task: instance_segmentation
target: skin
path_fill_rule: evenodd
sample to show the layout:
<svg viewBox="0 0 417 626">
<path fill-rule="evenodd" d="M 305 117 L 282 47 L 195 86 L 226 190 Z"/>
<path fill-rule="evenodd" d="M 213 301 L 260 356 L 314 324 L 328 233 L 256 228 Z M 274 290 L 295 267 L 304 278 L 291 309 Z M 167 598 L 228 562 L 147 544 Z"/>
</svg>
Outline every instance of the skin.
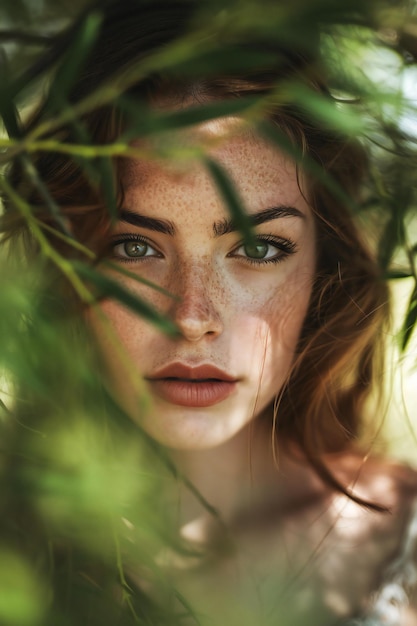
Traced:
<svg viewBox="0 0 417 626">
<path fill-rule="evenodd" d="M 131 416 L 154 438 L 168 447 L 179 450 L 195 450 L 217 446 L 229 440 L 267 407 L 279 393 L 288 375 L 309 301 L 315 268 L 315 231 L 312 213 L 299 187 L 294 164 L 258 138 L 237 128 L 234 118 L 195 127 L 179 140 L 194 144 L 217 142 L 208 152 L 226 170 L 233 181 L 250 216 L 274 207 L 293 207 L 299 215 L 289 215 L 270 220 L 256 227 L 256 236 L 276 239 L 276 243 L 262 243 L 269 263 L 256 263 L 248 257 L 239 231 L 215 236 L 212 226 L 230 220 L 230 214 L 206 168 L 196 160 L 179 169 L 172 163 L 131 161 L 123 172 L 124 206 L 129 212 L 169 222 L 175 230 L 174 236 L 121 222 L 114 229 L 112 260 L 173 294 L 171 298 L 131 280 L 118 277 L 121 282 L 175 322 L 181 334 L 176 338 L 169 338 L 115 302 L 108 301 L 101 307 L 111 325 L 136 377 L 151 376 L 165 365 L 177 362 L 192 366 L 211 364 L 219 368 L 237 381 L 235 391 L 224 401 L 205 408 L 178 406 L 158 397 L 145 379 L 144 385 L 152 406 L 146 411 L 141 410 L 140 393 L 134 392 L 125 368 L 114 357 L 114 349 L 103 331 L 98 332 L 118 397 Z M 142 257 L 129 259 L 124 239 L 142 236 L 148 245 Z M 279 263 L 270 262 L 276 256 Z M 232 135 L 219 142 L 228 133 Z"/>
<path fill-rule="evenodd" d="M 103 352 L 111 389 L 134 421 L 169 450 L 176 464 L 218 512 L 233 541 L 233 548 L 199 567 L 196 577 L 189 560 L 174 571 L 176 586 L 214 617 L 214 623 L 254 624 L 276 608 L 281 598 L 289 609 L 288 624 L 296 624 L 297 609 L 306 610 L 302 623 L 316 615 L 320 626 L 363 610 L 384 569 L 398 551 L 410 510 L 411 494 L 417 493 L 414 473 L 384 462 L 366 461 L 351 452 L 323 459 L 343 484 L 353 485 L 359 495 L 389 508 L 393 515 L 367 511 L 323 485 L 312 470 L 280 440 L 275 451 L 271 443 L 272 406 L 290 371 L 311 294 L 317 255 L 314 216 L 298 183 L 294 164 L 259 138 L 241 129 L 233 117 L 198 126 L 176 138 L 187 147 L 204 144 L 212 157 L 225 168 L 235 185 L 250 216 L 273 207 L 293 207 L 294 213 L 258 224 L 255 235 L 271 239 L 264 250 L 267 258 L 280 257 L 277 263 L 251 263 L 238 231 L 215 236 L 213 228 L 231 217 L 212 179 L 200 161 L 130 161 L 123 170 L 124 209 L 132 214 L 167 221 L 175 234 L 162 233 L 120 220 L 112 234 L 111 261 L 171 293 L 173 298 L 115 272 L 118 281 L 176 322 L 180 335 L 170 338 L 110 299 L 89 315 Z M 181 407 L 159 397 L 146 377 L 175 361 L 192 366 L 211 363 L 237 380 L 233 394 L 209 407 Z M 210 549 L 221 541 L 224 528 L 181 484 L 171 497 L 180 533 L 192 544 Z M 242 601 L 243 613 L 224 614 L 233 597 Z M 403 625 L 415 624 L 416 615 L 411 606 Z M 290 580 L 289 595 L 277 596 L 277 591 Z M 300 586 L 302 603 L 294 602 L 291 594 Z M 128 258 L 135 249 L 145 256 Z M 136 578 L 134 565 L 129 576 Z"/>
</svg>

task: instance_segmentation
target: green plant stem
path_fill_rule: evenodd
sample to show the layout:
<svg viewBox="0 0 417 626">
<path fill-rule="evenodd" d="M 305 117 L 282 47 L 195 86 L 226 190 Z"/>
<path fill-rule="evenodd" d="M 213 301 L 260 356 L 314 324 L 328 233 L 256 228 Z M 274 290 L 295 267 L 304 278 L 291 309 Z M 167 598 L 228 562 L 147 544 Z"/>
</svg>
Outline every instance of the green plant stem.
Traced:
<svg viewBox="0 0 417 626">
<path fill-rule="evenodd" d="M 75 239 L 66 235 L 60 231 L 53 227 L 45 223 L 34 216 L 32 216 L 34 222 L 36 222 L 42 230 L 46 230 L 48 232 L 52 234 L 57 238 L 64 242 L 68 245 L 81 252 L 87 257 L 92 260 L 95 260 L 97 257 L 95 253 Z"/>
<path fill-rule="evenodd" d="M 149 150 L 145 150 L 122 143 L 118 143 L 96 146 L 62 143 L 56 140 L 32 141 L 27 139 L 22 141 L 0 138 L 0 147 L 10 148 L 0 156 L 0 163 L 7 163 L 18 155 L 24 152 L 32 153 L 39 152 L 52 152 L 82 157 L 88 159 L 93 159 L 102 156 L 116 156 L 120 155 L 133 158 L 147 158 L 153 153 Z"/>
<path fill-rule="evenodd" d="M 131 599 L 131 595 L 132 591 L 130 587 L 127 582 L 124 571 L 119 538 L 113 521 L 112 528 L 114 541 L 116 553 L 116 560 L 117 568 L 119 576 L 120 583 L 122 587 L 123 601 L 125 601 L 129 608 L 132 614 L 135 623 L 140 624 L 140 620 L 133 606 Z"/>
<path fill-rule="evenodd" d="M 41 251 L 45 258 L 49 258 L 54 265 L 64 274 L 72 286 L 83 302 L 90 304 L 94 303 L 94 298 L 92 294 L 85 286 L 77 274 L 69 261 L 61 256 L 50 244 L 42 231 L 38 220 L 34 218 L 30 207 L 12 188 L 4 177 L 0 177 L 0 186 L 21 213 L 27 222 L 40 246 Z"/>
</svg>

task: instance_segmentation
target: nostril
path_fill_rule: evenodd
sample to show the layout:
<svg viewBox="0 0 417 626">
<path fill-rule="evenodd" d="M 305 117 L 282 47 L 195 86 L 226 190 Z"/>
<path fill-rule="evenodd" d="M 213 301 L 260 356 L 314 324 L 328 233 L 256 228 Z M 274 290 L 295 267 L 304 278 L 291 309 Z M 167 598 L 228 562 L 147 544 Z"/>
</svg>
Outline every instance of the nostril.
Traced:
<svg viewBox="0 0 417 626">
<path fill-rule="evenodd" d="M 222 332 L 222 325 L 219 316 L 213 311 L 206 311 L 204 315 L 196 315 L 190 315 L 189 311 L 187 315 L 182 315 L 180 310 L 176 316 L 175 321 L 182 336 L 190 341 L 197 341 L 206 336 L 214 337 Z"/>
<path fill-rule="evenodd" d="M 190 341 L 197 341 L 204 336 L 212 338 L 223 331 L 223 327 L 218 308 L 215 302 L 210 296 L 212 291 L 207 288 L 205 277 L 199 274 L 198 278 L 193 274 L 192 279 L 185 273 L 181 286 L 179 284 L 180 298 L 173 304 L 172 317 L 183 337 Z"/>
</svg>

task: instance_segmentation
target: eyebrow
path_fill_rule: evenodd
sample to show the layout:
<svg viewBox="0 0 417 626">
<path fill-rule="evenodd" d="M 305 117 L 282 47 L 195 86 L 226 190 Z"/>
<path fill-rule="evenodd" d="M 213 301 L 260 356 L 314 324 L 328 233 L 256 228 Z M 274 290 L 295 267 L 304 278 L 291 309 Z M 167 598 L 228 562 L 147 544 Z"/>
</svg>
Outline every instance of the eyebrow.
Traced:
<svg viewBox="0 0 417 626">
<path fill-rule="evenodd" d="M 295 207 L 283 205 L 269 208 L 254 214 L 248 215 L 249 221 L 252 227 L 280 218 L 291 217 L 296 217 L 305 219 L 305 214 Z M 225 220 L 218 221 L 213 224 L 213 231 L 215 236 L 218 237 L 239 230 L 239 227 L 234 219 L 223 219 Z"/>
<path fill-rule="evenodd" d="M 175 233 L 175 228 L 172 222 L 168 220 L 163 220 L 141 215 L 141 214 L 125 209 L 121 209 L 120 214 L 120 221 L 128 223 L 132 225 L 144 228 L 173 236 Z"/>
<path fill-rule="evenodd" d="M 120 214 L 120 221 L 133 225 L 172 236 L 177 232 L 174 225 L 170 220 L 164 220 L 146 216 L 126 209 L 121 209 Z M 253 227 L 276 219 L 288 217 L 295 217 L 305 219 L 305 215 L 300 210 L 293 206 L 279 205 L 279 206 L 268 208 L 259 212 L 248 216 L 250 223 Z M 213 222 L 213 232 L 215 237 L 219 237 L 239 230 L 239 226 L 234 219 L 225 219 Z"/>
</svg>

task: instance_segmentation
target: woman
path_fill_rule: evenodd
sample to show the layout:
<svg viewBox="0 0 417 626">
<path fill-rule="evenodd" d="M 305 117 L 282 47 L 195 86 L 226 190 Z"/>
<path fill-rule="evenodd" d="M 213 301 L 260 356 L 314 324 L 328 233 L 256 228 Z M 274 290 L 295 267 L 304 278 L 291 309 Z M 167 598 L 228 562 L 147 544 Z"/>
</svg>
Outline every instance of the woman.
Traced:
<svg viewBox="0 0 417 626">
<path fill-rule="evenodd" d="M 82 312 L 104 358 L 103 377 L 110 394 L 141 431 L 162 446 L 186 482 L 180 482 L 162 505 L 175 519 L 177 532 L 198 555 L 158 555 L 160 567 L 174 578 L 179 591 L 201 610 L 201 623 L 294 624 L 415 624 L 410 586 L 414 581 L 412 521 L 417 484 L 413 471 L 372 455 L 364 420 L 364 405 L 371 391 L 381 384 L 381 342 L 388 312 L 386 287 L 350 215 L 349 198 L 356 197 L 366 168 L 361 146 L 311 122 L 297 107 L 266 100 L 262 114 L 250 125 L 246 111 L 209 117 L 175 132 L 146 137 L 129 122 L 133 105 L 160 116 L 187 114 L 210 105 L 244 102 L 244 97 L 270 95 L 295 79 L 327 99 L 315 53 L 247 41 L 239 50 L 265 52 L 262 69 L 200 75 L 150 71 L 132 81 L 117 107 L 102 103 L 81 118 L 94 143 L 106 144 L 128 136 L 133 154 L 114 161 L 118 201 L 116 219 L 111 219 L 102 194 L 69 157 L 45 153 L 37 155 L 36 166 L 54 202 L 61 207 L 65 220 L 60 224 L 96 255 L 98 272 L 145 301 L 176 326 L 176 335 L 163 334 L 116 299 L 106 298 Z M 98 38 L 68 99 L 75 105 L 110 77 L 136 69 L 188 32 L 195 8 L 193 2 L 176 2 L 106 4 Z M 75 248 L 49 229 L 58 227 L 56 216 L 39 212 L 52 246 L 73 258 Z M 222 182 L 223 171 L 231 179 L 248 217 L 231 216 Z M 126 553 L 123 566 L 131 585 L 144 588 L 143 571 Z M 6 198 L 6 225 L 12 238 L 24 229 Z M 74 141 L 77 125 L 57 129 L 59 141 Z M 15 164 L 8 176 L 14 188 L 22 188 L 22 168 Z M 42 203 L 36 188 L 25 182 L 25 196 L 35 205 Z M 32 132 L 48 107 L 34 115 L 26 131 Z M 328 175 L 334 190 L 317 174 L 317 163 Z M 296 163 L 293 155 L 302 155 L 303 163 Z M 186 487 L 191 482 L 198 494 Z"/>
</svg>

